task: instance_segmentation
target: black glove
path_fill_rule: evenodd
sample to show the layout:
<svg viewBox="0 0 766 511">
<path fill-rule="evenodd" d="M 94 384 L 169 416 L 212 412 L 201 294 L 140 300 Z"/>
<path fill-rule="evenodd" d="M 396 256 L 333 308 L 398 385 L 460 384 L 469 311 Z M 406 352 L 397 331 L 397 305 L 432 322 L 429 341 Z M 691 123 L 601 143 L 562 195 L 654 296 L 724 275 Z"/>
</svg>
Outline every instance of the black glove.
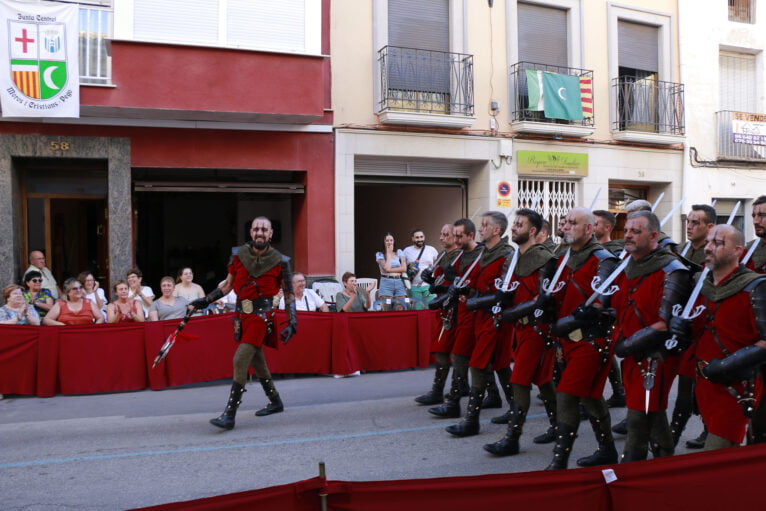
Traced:
<svg viewBox="0 0 766 511">
<path fill-rule="evenodd" d="M 676 316 L 672 316 L 668 323 L 668 331 L 675 336 L 679 343 L 690 344 L 692 340 L 692 320 L 683 318 Z"/>
<path fill-rule="evenodd" d="M 429 284 L 433 284 L 434 280 L 433 273 L 433 269 L 431 268 L 426 268 L 421 272 L 420 277 L 422 281 Z"/>
<path fill-rule="evenodd" d="M 196 299 L 189 303 L 189 305 L 198 310 L 203 309 L 215 301 L 223 297 L 223 293 L 220 288 L 216 288 L 205 296 L 206 297 Z"/>
<path fill-rule="evenodd" d="M 446 267 L 443 271 L 445 278 L 448 282 L 453 282 L 456 280 L 457 276 L 457 272 L 454 267 L 450 265 Z"/>
<path fill-rule="evenodd" d="M 466 295 L 470 294 L 471 290 L 471 288 L 467 285 L 463 285 L 465 286 L 459 287 L 451 286 L 451 292 L 454 293 L 454 296 Z"/>
<path fill-rule="evenodd" d="M 297 324 L 294 322 L 290 322 L 280 333 L 280 337 L 285 346 L 293 335 L 294 336 L 297 332 Z"/>
<path fill-rule="evenodd" d="M 500 303 L 503 307 L 507 307 L 513 305 L 513 300 L 515 293 L 514 291 L 506 291 L 496 290 L 495 295 L 496 301 Z"/>
<path fill-rule="evenodd" d="M 594 321 L 598 318 L 601 313 L 600 309 L 597 308 L 592 305 L 584 306 L 585 305 L 580 305 L 572 312 L 572 316 L 578 320 L 583 321 Z"/>
</svg>

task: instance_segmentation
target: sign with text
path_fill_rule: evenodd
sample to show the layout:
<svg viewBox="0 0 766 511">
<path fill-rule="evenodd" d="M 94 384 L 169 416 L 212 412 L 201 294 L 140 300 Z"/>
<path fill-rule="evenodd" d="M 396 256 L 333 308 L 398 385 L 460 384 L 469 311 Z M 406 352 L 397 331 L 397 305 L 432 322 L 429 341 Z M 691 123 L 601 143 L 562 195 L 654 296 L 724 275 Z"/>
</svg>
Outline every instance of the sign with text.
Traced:
<svg viewBox="0 0 766 511">
<path fill-rule="evenodd" d="M 78 10 L 77 4 L 64 4 L 44 2 L 32 3 L 0 0 L 0 44 L 6 51 L 0 53 L 0 105 L 3 117 L 57 117 L 78 118 L 79 114 Z"/>
<path fill-rule="evenodd" d="M 740 112 L 732 112 L 732 122 L 733 142 L 752 145 L 766 145 L 766 115 Z"/>
<path fill-rule="evenodd" d="M 517 169 L 518 175 L 545 175 L 567 177 L 584 177 L 588 175 L 588 154 L 584 153 L 572 153 L 537 151 L 519 150 L 516 155 Z"/>
</svg>

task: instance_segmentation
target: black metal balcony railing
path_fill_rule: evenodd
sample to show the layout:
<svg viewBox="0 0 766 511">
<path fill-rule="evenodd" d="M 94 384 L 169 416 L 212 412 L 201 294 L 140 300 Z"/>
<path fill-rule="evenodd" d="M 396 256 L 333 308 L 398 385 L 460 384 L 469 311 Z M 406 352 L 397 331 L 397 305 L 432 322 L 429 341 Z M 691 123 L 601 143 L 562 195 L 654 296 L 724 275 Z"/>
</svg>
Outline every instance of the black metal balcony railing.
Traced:
<svg viewBox="0 0 766 511">
<path fill-rule="evenodd" d="M 380 112 L 390 110 L 472 116 L 474 112 L 473 55 L 390 46 L 386 46 L 378 52 L 381 84 L 380 91 Z"/>
<path fill-rule="evenodd" d="M 510 69 L 510 79 L 512 99 L 512 122 L 520 122 L 527 121 L 588 126 L 593 126 L 594 118 L 592 96 L 593 71 L 589 70 L 522 61 L 512 65 Z M 589 97 L 592 101 L 588 104 L 584 103 L 584 112 L 582 120 L 570 120 L 546 118 L 544 112 L 529 110 L 529 98 L 526 69 L 544 71 L 578 77 L 587 81 L 590 91 Z M 589 107 L 590 112 L 586 111 Z"/>
<path fill-rule="evenodd" d="M 762 135 L 766 134 L 759 130 L 757 125 L 746 125 L 741 128 L 742 132 L 739 139 L 751 143 L 735 142 L 734 125 L 733 120 L 735 112 L 731 111 L 718 111 L 716 115 L 718 139 L 718 160 L 766 162 L 766 145 L 757 145 L 763 141 Z"/>
<path fill-rule="evenodd" d="M 613 79 L 612 84 L 613 95 L 616 99 L 617 114 L 612 126 L 613 131 L 638 131 L 661 134 L 684 135 L 685 130 L 684 121 L 684 84 L 660 81 L 648 78 L 638 79 L 631 77 L 621 77 Z"/>
</svg>

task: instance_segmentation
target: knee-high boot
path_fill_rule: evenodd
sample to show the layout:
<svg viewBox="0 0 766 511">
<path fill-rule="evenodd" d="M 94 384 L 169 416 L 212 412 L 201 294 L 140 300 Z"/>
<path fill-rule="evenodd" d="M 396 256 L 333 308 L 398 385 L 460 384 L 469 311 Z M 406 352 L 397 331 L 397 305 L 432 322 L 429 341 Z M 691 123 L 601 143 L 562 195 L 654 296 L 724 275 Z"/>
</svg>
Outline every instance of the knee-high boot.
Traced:
<svg viewBox="0 0 766 511">
<path fill-rule="evenodd" d="M 220 428 L 230 430 L 234 428 L 235 424 L 235 416 L 245 389 L 242 385 L 235 381 L 233 381 L 229 398 L 226 406 L 222 414 L 218 417 L 210 420 L 210 423 Z"/>
<path fill-rule="evenodd" d="M 554 455 L 550 463 L 545 470 L 562 470 L 568 468 L 568 461 L 575 438 L 577 428 L 561 422 L 557 422 L 555 433 L 555 444 L 553 452 Z"/>
<path fill-rule="evenodd" d="M 481 404 L 484 398 L 484 388 L 472 387 L 469 396 L 466 413 L 464 418 L 460 423 L 451 425 L 446 428 L 447 432 L 455 436 L 461 437 L 477 435 L 480 429 L 479 419 L 481 408 Z"/>
<path fill-rule="evenodd" d="M 508 425 L 507 431 L 504 437 L 496 442 L 491 444 L 487 444 L 483 446 L 484 450 L 497 456 L 505 456 L 518 454 L 519 450 L 519 439 L 522 433 L 523 424 L 525 423 L 526 414 L 515 402 L 512 406 L 511 415 Z"/>
<path fill-rule="evenodd" d="M 607 416 L 599 418 L 590 415 L 589 419 L 598 444 L 597 450 L 591 455 L 577 460 L 577 465 L 585 467 L 616 464 L 618 460 L 618 455 L 610 429 L 611 424 L 608 418 L 608 411 Z"/>
<path fill-rule="evenodd" d="M 497 384 L 496 382 L 494 373 L 490 371 L 485 388 L 486 392 L 486 396 L 481 405 L 482 408 L 502 408 L 502 402 Z"/>
<path fill-rule="evenodd" d="M 557 422 L 556 407 L 556 403 L 543 398 L 543 402 L 550 424 L 546 432 L 533 438 L 533 442 L 537 444 L 545 444 L 553 442 L 556 440 L 555 429 Z"/>
<path fill-rule="evenodd" d="M 449 370 L 449 366 L 443 365 L 437 365 L 431 390 L 422 395 L 415 398 L 415 401 L 420 404 L 427 405 L 434 405 L 444 402 L 444 396 L 443 394 L 446 381 Z"/>
<path fill-rule="evenodd" d="M 624 450 L 620 460 L 621 463 L 644 460 L 647 458 L 649 437 L 649 416 L 644 412 L 628 409 L 626 420 L 627 426 L 627 436 L 624 447 Z"/>
<path fill-rule="evenodd" d="M 262 378 L 260 382 L 266 396 L 269 400 L 269 403 L 263 408 L 255 412 L 255 416 L 264 416 L 284 411 L 284 406 L 279 394 L 274 385 L 272 378 Z"/>
<path fill-rule="evenodd" d="M 467 367 L 463 368 L 456 365 L 453 368 L 453 372 L 451 384 L 449 392 L 444 398 L 444 403 L 440 406 L 428 409 L 428 412 L 440 418 L 457 418 L 461 416 L 460 405 L 460 401 L 462 393 L 462 389 L 465 384 L 467 377 Z"/>
<path fill-rule="evenodd" d="M 514 412 L 515 406 L 513 390 L 510 380 L 512 372 L 510 368 L 499 370 L 498 369 L 497 374 L 500 380 L 500 385 L 506 398 L 509 408 L 507 412 L 497 417 L 492 418 L 491 422 L 495 424 L 508 424 Z"/>
<path fill-rule="evenodd" d="M 611 367 L 608 376 L 609 381 L 612 388 L 612 394 L 610 398 L 606 400 L 606 403 L 609 408 L 617 408 L 626 406 L 625 390 L 622 382 L 620 366 L 615 356 L 613 356 L 611 362 Z"/>
</svg>

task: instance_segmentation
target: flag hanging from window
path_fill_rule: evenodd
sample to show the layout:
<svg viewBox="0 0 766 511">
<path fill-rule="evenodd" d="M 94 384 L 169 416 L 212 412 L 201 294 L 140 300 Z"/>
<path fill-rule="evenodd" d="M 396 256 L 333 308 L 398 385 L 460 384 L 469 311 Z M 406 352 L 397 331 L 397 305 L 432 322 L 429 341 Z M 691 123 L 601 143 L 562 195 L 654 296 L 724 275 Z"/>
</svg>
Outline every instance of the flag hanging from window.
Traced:
<svg viewBox="0 0 766 511">
<path fill-rule="evenodd" d="M 592 78 L 584 76 L 580 76 L 580 87 L 582 107 L 583 117 L 588 118 L 593 117 L 593 101 Z"/>
<path fill-rule="evenodd" d="M 32 3 L 0 0 L 0 47 L 7 51 L 0 51 L 0 105 L 3 117 L 59 117 L 78 118 L 79 112 L 78 6 L 70 4 Z"/>
<path fill-rule="evenodd" d="M 544 111 L 545 117 L 572 120 L 582 120 L 584 111 L 583 88 L 580 77 L 536 70 L 526 69 L 526 73 L 528 86 L 529 110 Z M 590 109 L 592 116 L 592 105 Z"/>
</svg>

